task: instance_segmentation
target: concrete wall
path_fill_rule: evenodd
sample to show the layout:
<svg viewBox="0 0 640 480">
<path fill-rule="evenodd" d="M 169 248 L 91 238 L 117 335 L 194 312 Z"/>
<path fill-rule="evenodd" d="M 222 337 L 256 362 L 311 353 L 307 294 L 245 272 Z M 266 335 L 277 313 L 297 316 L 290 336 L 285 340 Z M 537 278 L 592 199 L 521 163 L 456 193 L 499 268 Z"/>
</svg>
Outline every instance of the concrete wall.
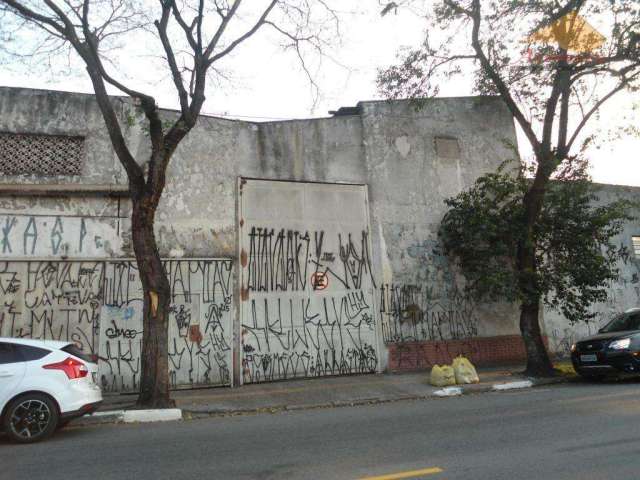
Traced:
<svg viewBox="0 0 640 480">
<path fill-rule="evenodd" d="M 516 159 L 514 123 L 505 106 L 495 97 L 433 99 L 417 111 L 409 101 L 359 103 L 360 114 L 320 119 L 254 123 L 204 117 L 178 149 L 169 169 L 167 186 L 155 221 L 161 256 L 184 261 L 193 282 L 187 293 L 176 290 L 175 347 L 169 347 L 177 364 L 174 384 L 225 383 L 232 371 L 240 381 L 242 358 L 241 302 L 251 302 L 249 297 L 240 295 L 242 284 L 238 273 L 242 245 L 249 245 L 250 230 L 241 228 L 239 178 L 360 185 L 366 195 L 367 220 L 361 229 L 370 244 L 372 300 L 367 300 L 377 338 L 375 349 L 378 370 L 397 365 L 395 346 L 412 349 L 408 368 L 422 368 L 434 362 L 419 352 L 437 349 L 446 356 L 479 353 L 477 338 L 494 339 L 485 345 L 511 342 L 518 331 L 515 305 L 477 305 L 463 295 L 464 279 L 438 250 L 437 229 L 445 210 L 443 200 L 467 187 L 481 174 L 493 170 L 503 161 Z M 13 265 L 17 262 L 67 262 L 79 271 L 78 262 L 102 262 L 104 274 L 98 310 L 96 321 L 98 337 L 88 342 L 111 359 L 105 369 L 132 356 L 106 345 L 106 328 L 121 333 L 125 315 L 132 331 L 139 332 L 137 311 L 105 301 L 110 262 L 127 262 L 132 255 L 128 200 L 121 195 L 127 181 L 111 148 L 93 96 L 55 92 L 0 88 L 0 132 L 84 135 L 85 155 L 82 175 L 65 177 L 17 176 L 0 178 L 0 190 L 10 188 L 11 194 L 0 194 L 0 255 L 6 278 L 19 278 L 23 285 L 28 281 L 28 267 Z M 147 160 L 148 140 L 142 127 L 125 121 L 132 109 L 128 99 L 114 98 L 130 146 L 141 165 Z M 201 278 L 201 262 L 223 266 L 225 288 L 212 295 Z M 326 205 L 309 206 L 308 220 L 299 230 L 313 232 L 327 229 L 321 221 Z M 48 184 L 48 196 L 16 195 L 17 186 Z M 10 334 L 28 334 L 29 307 L 20 303 L 22 324 L 12 324 Z M 133 377 L 104 376 L 111 389 L 133 388 Z M 220 331 L 208 329 L 212 305 L 224 312 Z M 213 357 L 186 363 L 179 358 L 197 359 L 204 341 L 213 345 Z M 224 366 L 206 367 L 198 373 L 194 365 L 210 365 L 210 358 L 224 358 Z M 271 228 L 291 228 L 272 220 L 282 212 L 274 211 L 262 223 L 271 222 Z M 48 334 L 76 340 L 72 332 L 53 330 Z M 57 307 L 66 306 L 63 294 L 57 296 Z M 340 203 L 335 204 L 333 215 L 340 215 Z M 203 302 L 207 290 L 213 301 Z M 176 113 L 167 111 L 162 113 L 169 119 Z M 1 319 L 6 330 L 6 311 Z M 61 190 L 62 185 L 78 191 Z"/>
<path fill-rule="evenodd" d="M 517 333 L 516 311 L 513 305 L 477 305 L 463 294 L 464 279 L 438 248 L 437 230 L 446 208 L 444 201 L 472 184 L 480 174 L 493 170 L 503 161 L 517 158 L 515 151 L 506 146 L 516 144 L 513 122 L 504 105 L 494 98 L 432 99 L 418 112 L 407 102 L 374 102 L 364 104 L 363 119 L 368 184 L 370 189 L 372 233 L 382 335 L 386 344 L 403 344 L 406 358 L 414 359 L 399 366 L 399 356 L 388 361 L 392 368 L 412 369 L 424 367 L 460 353 L 479 358 L 478 344 L 471 342 L 442 343 L 448 351 L 436 358 L 427 354 L 422 343 L 453 339 L 500 336 Z M 436 151 L 436 137 L 459 140 L 459 154 Z"/>
<path fill-rule="evenodd" d="M 2 229 L 1 257 L 13 259 L 20 258 L 53 258 L 70 257 L 83 258 L 121 256 L 124 252 L 120 223 L 127 217 L 126 206 L 118 198 L 66 196 L 54 199 L 28 196 L 0 196 L 0 225 Z M 123 180 L 99 111 L 93 96 L 88 95 L 7 88 L 0 88 L 0 132 L 79 136 L 85 137 L 85 164 L 81 176 L 64 176 L 46 177 L 35 175 L 14 176 L 3 174 L 0 178 L 0 185 L 13 184 L 112 185 Z M 120 107 L 122 100 L 114 98 L 114 102 Z"/>
<path fill-rule="evenodd" d="M 93 95 L 50 91 L 0 87 L 0 132 L 38 134 L 80 136 L 85 137 L 85 167 L 79 176 L 44 177 L 36 175 L 9 176 L 4 173 L 0 179 L 0 183 L 51 184 L 101 184 L 126 183 L 124 175 L 115 156 L 97 104 Z M 128 99 L 113 96 L 113 102 L 122 119 L 129 106 Z"/>
<path fill-rule="evenodd" d="M 569 355 L 571 345 L 582 337 L 594 334 L 617 314 L 631 308 L 640 306 L 640 257 L 634 255 L 632 243 L 632 236 L 640 236 L 640 188 L 609 185 L 598 185 L 597 195 L 598 199 L 597 204 L 606 204 L 619 200 L 628 200 L 637 203 L 637 207 L 631 213 L 636 216 L 636 220 L 626 224 L 624 230 L 613 240 L 614 244 L 624 246 L 628 249 L 629 255 L 619 262 L 618 266 L 620 274 L 618 279 L 608 285 L 608 297 L 605 302 L 594 304 L 590 310 L 597 315 L 588 322 L 582 322 L 572 325 L 567 320 L 560 312 L 549 308 L 544 308 L 544 318 L 545 330 L 548 337 L 550 350 L 558 356 L 564 357 Z"/>
<path fill-rule="evenodd" d="M 73 176 L 3 175 L 0 179 L 0 192 L 9 187 L 13 194 L 0 194 L 0 336 L 25 336 L 34 338 L 69 340 L 100 356 L 100 383 L 105 391 L 128 391 L 137 389 L 140 368 L 142 292 L 131 246 L 129 201 L 120 194 L 127 180 L 113 151 L 93 96 L 58 92 L 0 88 L 0 132 L 81 136 L 85 139 L 82 175 Z M 179 162 L 171 166 L 169 187 L 157 221 L 162 255 L 174 257 L 165 261 L 172 288 L 170 342 L 169 349 L 172 386 L 228 385 L 232 377 L 232 352 L 234 284 L 233 269 L 235 208 L 234 183 L 209 183 L 213 165 L 232 165 L 233 150 L 224 145 L 224 141 L 240 146 L 253 143 L 225 135 L 225 127 L 235 122 L 221 122 L 213 127 L 221 149 L 211 149 L 232 156 L 206 166 L 202 162 L 207 150 L 189 151 L 199 142 L 185 143 Z M 143 164 L 147 139 L 142 129 L 135 125 L 125 127 L 126 140 Z M 128 99 L 112 98 L 124 126 L 131 107 Z M 18 190 L 34 185 L 48 186 L 37 194 L 20 194 Z M 189 190 L 190 202 L 183 203 L 183 195 Z M 213 228 L 217 219 L 226 229 Z M 227 191 L 226 205 L 224 192 L 217 190 L 221 184 Z M 203 122 L 201 129 L 213 128 Z"/>
</svg>

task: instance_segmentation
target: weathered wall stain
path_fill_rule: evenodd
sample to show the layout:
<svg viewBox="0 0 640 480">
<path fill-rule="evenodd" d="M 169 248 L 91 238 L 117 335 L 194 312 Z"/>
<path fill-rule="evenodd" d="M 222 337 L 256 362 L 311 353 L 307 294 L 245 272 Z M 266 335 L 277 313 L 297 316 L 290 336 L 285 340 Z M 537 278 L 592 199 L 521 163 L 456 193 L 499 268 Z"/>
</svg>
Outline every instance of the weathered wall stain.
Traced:
<svg viewBox="0 0 640 480">
<path fill-rule="evenodd" d="M 621 265 L 622 276 L 616 281 L 609 284 L 607 288 L 607 300 L 591 306 L 590 311 L 596 315 L 588 321 L 571 324 L 557 311 L 546 308 L 544 314 L 550 351 L 560 357 L 569 357 L 571 345 L 582 338 L 596 334 L 599 329 L 604 326 L 617 315 L 628 309 L 640 306 L 640 286 L 634 270 L 638 268 L 634 260 L 628 260 Z"/>
</svg>

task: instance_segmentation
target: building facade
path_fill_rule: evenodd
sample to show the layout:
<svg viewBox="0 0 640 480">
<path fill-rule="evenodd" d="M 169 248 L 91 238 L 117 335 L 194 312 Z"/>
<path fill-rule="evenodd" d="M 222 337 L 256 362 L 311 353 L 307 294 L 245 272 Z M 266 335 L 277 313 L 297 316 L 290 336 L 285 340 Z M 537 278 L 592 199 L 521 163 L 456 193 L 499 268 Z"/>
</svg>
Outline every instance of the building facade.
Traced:
<svg viewBox="0 0 640 480">
<path fill-rule="evenodd" d="M 514 121 L 500 99 L 489 97 L 431 99 L 418 111 L 407 101 L 363 102 L 330 118 L 258 123 L 204 117 L 179 147 L 169 167 L 168 183 L 156 217 L 157 239 L 172 289 L 169 355 L 173 387 L 240 384 L 300 377 L 425 369 L 463 353 L 477 363 L 517 361 L 523 358 L 516 304 L 477 304 L 464 295 L 464 278 L 438 249 L 437 230 L 445 209 L 444 200 L 472 184 L 478 176 L 509 160 L 517 161 Z M 132 250 L 127 179 L 112 149 L 93 95 L 0 87 L 0 335 L 71 340 L 100 356 L 100 382 L 106 391 L 136 390 L 140 368 L 142 294 Z M 142 163 L 148 156 L 148 139 L 128 98 L 113 97 L 130 148 Z M 561 352 L 571 332 L 556 314 L 548 313 L 550 345 Z M 637 304 L 637 261 L 631 257 L 626 268 L 625 301 Z M 631 244 L 638 227 L 631 224 L 619 241 Z M 621 195 L 638 196 L 637 189 L 620 189 Z"/>
</svg>

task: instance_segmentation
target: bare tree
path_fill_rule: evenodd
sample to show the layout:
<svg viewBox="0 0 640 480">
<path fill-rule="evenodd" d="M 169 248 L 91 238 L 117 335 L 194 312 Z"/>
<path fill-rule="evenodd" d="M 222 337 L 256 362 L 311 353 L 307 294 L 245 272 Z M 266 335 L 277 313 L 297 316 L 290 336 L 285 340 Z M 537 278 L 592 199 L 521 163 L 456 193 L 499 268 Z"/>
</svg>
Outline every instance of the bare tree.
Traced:
<svg viewBox="0 0 640 480">
<path fill-rule="evenodd" d="M 435 1 L 423 46 L 408 53 L 400 64 L 381 72 L 378 79 L 381 90 L 387 96 L 430 96 L 438 93 L 440 85 L 455 75 L 475 75 L 475 90 L 480 93 L 499 95 L 503 99 L 531 147 L 534 157 L 532 178 L 522 200 L 525 213 L 521 226 L 523 234 L 514 259 L 518 282 L 518 299 L 521 305 L 520 326 L 527 352 L 527 373 L 535 375 L 551 375 L 553 370 L 541 335 L 539 312 L 544 286 L 539 284 L 540 250 L 535 236 L 549 183 L 554 176 L 562 177 L 575 165 L 580 163 L 577 158 L 599 133 L 592 121 L 612 98 L 621 92 L 637 92 L 640 87 L 640 3 L 636 0 L 458 0 Z M 589 22 L 607 27 L 603 32 L 597 31 Z"/>
<path fill-rule="evenodd" d="M 154 231 L 154 217 L 166 183 L 167 168 L 178 146 L 196 124 L 204 103 L 209 76 L 221 60 L 237 50 L 263 29 L 270 29 L 285 40 L 284 45 L 293 49 L 304 62 L 303 46 L 310 45 L 313 50 L 321 51 L 325 41 L 322 33 L 327 24 L 337 20 L 333 11 L 324 0 L 271 0 L 244 2 L 240 0 L 46 0 L 0 0 L 1 28 L 7 35 L 21 32 L 41 36 L 35 52 L 48 54 L 68 48 L 81 59 L 87 71 L 114 150 L 128 177 L 132 206 L 132 239 L 144 293 L 143 334 L 139 406 L 154 407 L 170 407 L 168 364 L 168 324 L 170 301 L 170 285 L 163 269 Z M 179 104 L 178 116 L 168 126 L 163 122 L 154 96 L 130 87 L 117 77 L 117 61 L 105 54 L 118 43 L 122 48 L 116 52 L 121 57 L 127 55 L 126 35 L 141 29 L 152 32 L 176 91 Z M 143 159 L 135 158 L 125 140 L 122 126 L 108 94 L 110 88 L 131 97 L 144 114 L 149 132 L 150 156 Z"/>
</svg>

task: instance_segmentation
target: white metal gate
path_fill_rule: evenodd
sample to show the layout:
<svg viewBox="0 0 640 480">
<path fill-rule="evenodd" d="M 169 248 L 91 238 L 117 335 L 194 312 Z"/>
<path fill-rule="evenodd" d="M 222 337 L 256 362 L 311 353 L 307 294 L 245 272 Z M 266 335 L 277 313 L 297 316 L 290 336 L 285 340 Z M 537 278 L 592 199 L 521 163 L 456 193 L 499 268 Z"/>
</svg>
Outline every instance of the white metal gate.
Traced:
<svg viewBox="0 0 640 480">
<path fill-rule="evenodd" d="M 239 232 L 241 297 L 240 304 L 242 363 L 242 382 L 247 383 L 290 378 L 375 372 L 378 360 L 375 321 L 374 293 L 375 283 L 372 272 L 366 187 L 361 185 L 328 184 L 241 179 L 239 189 Z"/>
</svg>

